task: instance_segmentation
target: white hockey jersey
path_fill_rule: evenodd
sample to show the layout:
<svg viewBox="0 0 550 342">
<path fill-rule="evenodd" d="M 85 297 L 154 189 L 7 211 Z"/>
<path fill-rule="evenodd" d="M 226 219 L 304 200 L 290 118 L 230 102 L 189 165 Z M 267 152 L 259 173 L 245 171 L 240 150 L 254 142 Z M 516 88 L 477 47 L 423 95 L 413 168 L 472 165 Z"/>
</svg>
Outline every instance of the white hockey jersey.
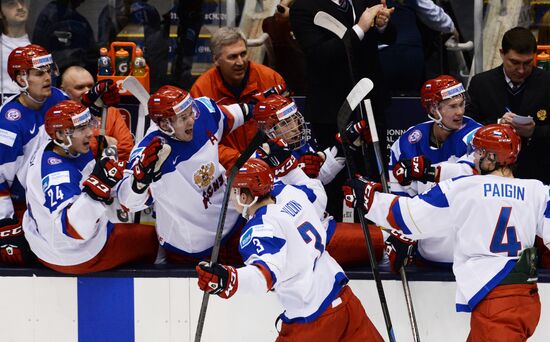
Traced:
<svg viewBox="0 0 550 342">
<path fill-rule="evenodd" d="M 32 110 L 22 105 L 18 100 L 19 95 L 12 97 L 5 102 L 0 109 L 0 219 L 13 216 L 14 210 L 10 195 L 17 200 L 24 201 L 26 185 L 25 181 L 29 159 L 36 148 L 43 145 L 49 138 L 44 129 L 44 117 L 47 110 L 57 103 L 68 98 L 61 90 L 52 87 L 52 95 L 48 97 L 39 110 Z"/>
<path fill-rule="evenodd" d="M 539 181 L 500 177 L 491 175 L 484 176 L 474 175 L 444 181 L 428 191 L 413 198 L 400 197 L 376 192 L 371 209 L 366 217 L 383 226 L 400 229 L 418 239 L 436 237 L 445 234 L 455 235 L 454 261 L 453 270 L 457 283 L 456 304 L 457 311 L 469 312 L 496 286 L 504 279 L 515 265 L 522 251 L 533 246 L 536 235 L 542 237 L 546 246 L 550 248 L 550 189 Z"/>
<path fill-rule="evenodd" d="M 239 279 L 239 290 L 251 292 L 251 284 L 257 284 L 262 289 L 254 292 L 274 290 L 285 310 L 281 317 L 284 322 L 310 322 L 315 320 L 337 297 L 342 288 L 349 281 L 342 269 L 325 249 L 327 241 L 325 229 L 319 218 L 317 210 L 313 204 L 316 200 L 316 196 L 312 190 L 305 186 L 285 185 L 278 181 L 272 193 L 276 199 L 276 203 L 261 207 L 255 213 L 242 231 L 239 248 L 241 254 L 247 266 L 238 269 Z"/>
<path fill-rule="evenodd" d="M 481 125 L 468 117 L 464 117 L 464 123 L 462 127 L 450 135 L 440 148 L 430 147 L 430 134 L 435 123 L 431 121 L 424 122 L 408 129 L 392 146 L 389 167 L 389 186 L 392 193 L 402 196 L 412 197 L 433 187 L 436 183 L 414 181 L 409 185 L 403 186 L 398 183 L 392 172 L 394 166 L 400 159 L 408 159 L 422 155 L 429 159 L 433 166 L 440 166 L 440 180 L 448 179 L 466 174 L 471 174 L 473 163 L 470 159 L 460 158 L 467 153 L 469 144 L 475 132 Z M 453 249 L 454 241 L 453 236 L 448 235 L 420 241 L 418 245 L 418 253 L 420 258 L 449 267 L 453 259 Z"/>
<path fill-rule="evenodd" d="M 210 98 L 202 97 L 194 100 L 200 113 L 194 124 L 192 141 L 185 142 L 172 139 L 157 129 L 150 131 L 135 147 L 130 156 L 129 169 L 136 163 L 143 150 L 155 136 L 161 136 L 171 147 L 171 152 L 162 167 L 162 178 L 150 185 L 149 190 L 139 195 L 132 190 L 133 174 L 128 171 L 118 187 L 118 195 L 121 204 L 132 211 L 142 210 L 152 203 L 156 216 L 156 229 L 160 244 L 169 251 L 199 258 L 210 254 L 214 243 L 217 226 L 226 184 L 226 169 L 219 163 L 218 144 L 223 135 L 244 124 L 244 116 L 238 105 L 218 107 Z M 241 216 L 229 203 L 223 233 L 222 245 L 234 227 L 241 224 L 238 220 Z"/>
<path fill-rule="evenodd" d="M 33 252 L 41 259 L 49 263 L 62 266 L 78 265 L 89 260 L 98 254 L 105 244 L 108 237 L 114 226 L 108 219 L 109 207 L 103 203 L 93 199 L 81 191 L 83 181 L 88 178 L 96 162 L 91 151 L 76 158 L 63 157 L 52 151 L 53 143 L 49 143 L 36 150 L 28 164 L 27 193 L 27 210 L 23 218 L 23 230 Z"/>
</svg>

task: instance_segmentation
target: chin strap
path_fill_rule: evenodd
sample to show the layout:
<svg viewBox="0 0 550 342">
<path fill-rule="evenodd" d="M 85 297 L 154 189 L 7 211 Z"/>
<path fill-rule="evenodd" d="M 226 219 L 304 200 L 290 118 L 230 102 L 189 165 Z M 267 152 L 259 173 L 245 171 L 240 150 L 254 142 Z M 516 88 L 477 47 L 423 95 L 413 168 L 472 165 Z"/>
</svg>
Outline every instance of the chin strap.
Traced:
<svg viewBox="0 0 550 342">
<path fill-rule="evenodd" d="M 54 144 L 55 144 L 63 149 L 67 156 L 74 158 L 78 157 L 80 154 L 81 153 L 72 154 L 69 149 L 72 145 L 72 143 L 71 136 L 67 134 L 67 138 L 69 142 L 69 144 L 65 144 L 61 142 L 60 143 L 57 139 L 53 139 Z"/>
<path fill-rule="evenodd" d="M 240 193 L 238 197 L 237 195 L 237 203 L 241 206 L 243 207 L 242 216 L 243 218 L 248 219 L 248 217 L 247 213 L 249 208 L 257 202 L 258 198 L 258 196 L 255 196 L 253 201 L 249 204 L 248 205 L 241 203 L 240 198 Z"/>
<path fill-rule="evenodd" d="M 27 75 L 25 74 L 26 75 L 22 75 L 22 79 L 25 85 L 24 87 L 20 87 L 20 91 L 25 95 L 33 102 L 37 104 L 43 104 L 46 100 L 47 98 L 43 99 L 45 100 L 40 101 L 32 97 L 28 91 L 28 86 Z"/>
<path fill-rule="evenodd" d="M 436 113 L 439 115 L 439 119 L 436 119 L 435 116 L 432 115 L 430 111 L 428 114 L 428 117 L 439 127 L 446 131 L 451 132 L 455 130 L 453 129 L 451 129 L 446 126 L 442 123 L 442 115 L 436 105 L 435 107 Z"/>
</svg>

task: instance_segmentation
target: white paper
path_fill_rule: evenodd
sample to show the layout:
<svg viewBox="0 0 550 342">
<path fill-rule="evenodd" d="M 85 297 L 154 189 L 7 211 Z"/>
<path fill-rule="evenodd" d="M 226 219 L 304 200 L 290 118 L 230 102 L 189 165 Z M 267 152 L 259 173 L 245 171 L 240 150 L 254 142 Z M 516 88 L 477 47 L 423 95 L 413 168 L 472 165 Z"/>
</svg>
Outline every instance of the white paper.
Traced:
<svg viewBox="0 0 550 342">
<path fill-rule="evenodd" d="M 535 121 L 533 119 L 531 116 L 526 116 L 514 115 L 512 121 L 513 123 L 523 125 L 529 124 Z"/>
</svg>

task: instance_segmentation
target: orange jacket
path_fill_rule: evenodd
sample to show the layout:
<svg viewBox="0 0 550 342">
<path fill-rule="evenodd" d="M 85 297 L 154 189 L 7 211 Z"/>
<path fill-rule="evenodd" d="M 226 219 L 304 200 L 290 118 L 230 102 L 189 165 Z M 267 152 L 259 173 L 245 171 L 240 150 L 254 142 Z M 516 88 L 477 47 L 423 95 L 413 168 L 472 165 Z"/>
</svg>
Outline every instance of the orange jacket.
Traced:
<svg viewBox="0 0 550 342">
<path fill-rule="evenodd" d="M 253 95 L 266 90 L 277 85 L 284 85 L 286 88 L 286 83 L 280 74 L 268 67 L 251 61 L 249 65 L 249 77 L 246 86 L 238 99 L 230 92 L 224 84 L 218 69 L 214 67 L 210 69 L 198 78 L 193 85 L 191 89 L 191 96 L 196 97 L 205 96 L 213 99 L 220 105 L 225 105 L 237 103 L 247 103 L 251 101 Z M 251 140 L 257 130 L 256 122 L 252 119 L 223 138 L 219 145 L 219 161 L 227 170 L 231 167 L 240 154 L 244 150 Z"/>
<path fill-rule="evenodd" d="M 120 109 L 109 106 L 107 114 L 106 130 L 105 134 L 114 138 L 117 140 L 117 145 L 119 160 L 123 161 L 127 161 L 134 143 L 134 141 L 131 132 L 126 123 Z M 90 147 L 95 157 L 97 153 L 97 139 L 91 139 L 90 143 Z M 100 132 L 100 128 L 96 128 L 93 132 L 94 137 L 98 136 Z"/>
</svg>

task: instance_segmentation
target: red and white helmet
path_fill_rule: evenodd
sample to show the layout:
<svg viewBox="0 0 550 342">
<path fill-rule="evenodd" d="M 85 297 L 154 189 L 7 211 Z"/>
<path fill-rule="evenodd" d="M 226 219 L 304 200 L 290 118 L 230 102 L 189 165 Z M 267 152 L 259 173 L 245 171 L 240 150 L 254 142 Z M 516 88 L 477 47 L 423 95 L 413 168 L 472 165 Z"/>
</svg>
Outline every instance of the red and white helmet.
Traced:
<svg viewBox="0 0 550 342">
<path fill-rule="evenodd" d="M 47 112 L 45 116 L 45 129 L 48 135 L 53 139 L 55 139 L 55 132 L 58 130 L 65 130 L 63 129 L 73 130 L 90 124 L 94 120 L 88 108 L 78 101 L 70 100 L 64 100 L 51 107 Z"/>
<path fill-rule="evenodd" d="M 167 120 L 182 113 L 191 106 L 196 120 L 198 118 L 199 112 L 194 102 L 193 97 L 186 91 L 177 87 L 169 85 L 163 86 L 148 99 L 148 107 L 149 115 L 154 122 L 160 127 L 159 123 L 164 120 Z M 173 131 L 160 130 L 172 137 L 174 134 L 174 130 L 168 120 L 169 128 Z"/>
<path fill-rule="evenodd" d="M 463 85 L 453 77 L 448 75 L 441 75 L 424 83 L 421 89 L 421 103 L 424 109 L 430 114 L 430 107 L 435 104 L 436 105 L 447 99 L 464 94 L 465 90 Z"/>
<path fill-rule="evenodd" d="M 510 165 L 515 164 L 521 148 L 521 139 L 513 127 L 506 124 L 491 124 L 486 126 L 479 128 L 475 133 L 471 143 L 476 150 L 480 150 L 484 153 L 493 153 L 496 158 L 496 162 L 502 165 Z"/>
<path fill-rule="evenodd" d="M 279 95 L 271 95 L 256 104 L 253 110 L 253 117 L 258 123 L 260 129 L 265 132 L 270 139 L 282 138 L 288 145 L 291 150 L 295 150 L 305 145 L 310 138 L 310 131 L 306 125 L 304 118 L 293 101 L 289 98 Z"/>
<path fill-rule="evenodd" d="M 51 54 L 43 47 L 35 44 L 30 44 L 26 46 L 15 48 L 10 54 L 8 58 L 7 70 L 10 77 L 14 82 L 18 74 L 22 72 L 26 72 L 31 69 L 36 69 L 45 71 L 54 64 Z"/>
<path fill-rule="evenodd" d="M 273 188 L 274 182 L 274 176 L 272 171 L 268 165 L 264 161 L 254 158 L 250 158 L 243 166 L 236 175 L 231 186 L 234 188 L 245 188 L 249 190 L 253 196 L 262 197 L 270 193 Z"/>
</svg>

